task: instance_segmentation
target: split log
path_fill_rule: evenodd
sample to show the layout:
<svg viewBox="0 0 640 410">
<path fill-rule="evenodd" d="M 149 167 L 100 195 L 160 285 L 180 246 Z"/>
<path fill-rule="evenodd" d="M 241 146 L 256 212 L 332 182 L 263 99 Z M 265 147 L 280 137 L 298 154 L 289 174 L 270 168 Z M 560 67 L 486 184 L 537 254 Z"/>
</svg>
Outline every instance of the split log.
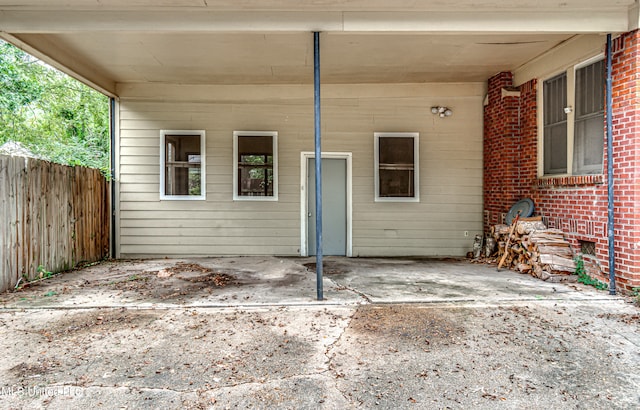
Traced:
<svg viewBox="0 0 640 410">
<path fill-rule="evenodd" d="M 494 226 L 493 231 L 494 237 L 502 236 L 508 234 L 510 230 L 510 226 L 508 225 L 503 224 L 499 224 Z"/>
<path fill-rule="evenodd" d="M 560 275 L 575 274 L 574 254 L 569 243 L 565 240 L 563 231 L 556 229 L 547 229 L 540 217 L 524 218 L 517 222 L 509 242 L 509 235 L 511 227 L 503 224 L 495 225 L 491 228 L 491 236 L 497 244 L 498 251 L 496 256 L 497 260 L 504 260 L 503 265 L 522 273 L 527 273 L 539 278 L 546 279 Z"/>
<path fill-rule="evenodd" d="M 545 230 L 546 226 L 540 221 L 519 221 L 516 229 L 519 235 L 525 235 L 537 231 Z"/>
</svg>

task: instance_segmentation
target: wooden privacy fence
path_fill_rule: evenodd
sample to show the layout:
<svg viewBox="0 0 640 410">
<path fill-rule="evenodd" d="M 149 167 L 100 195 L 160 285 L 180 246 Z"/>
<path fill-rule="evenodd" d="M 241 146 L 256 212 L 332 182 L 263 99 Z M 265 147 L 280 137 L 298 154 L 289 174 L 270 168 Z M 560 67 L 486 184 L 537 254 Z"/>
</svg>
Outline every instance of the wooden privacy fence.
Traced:
<svg viewBox="0 0 640 410">
<path fill-rule="evenodd" d="M 78 263 L 98 261 L 108 255 L 109 239 L 109 216 L 108 183 L 105 178 L 98 170 L 81 167 L 71 167 L 34 159 L 0 155 L 0 292 L 15 287 L 21 277 L 30 280 L 39 276 L 38 268 L 57 273 L 75 267 Z"/>
</svg>

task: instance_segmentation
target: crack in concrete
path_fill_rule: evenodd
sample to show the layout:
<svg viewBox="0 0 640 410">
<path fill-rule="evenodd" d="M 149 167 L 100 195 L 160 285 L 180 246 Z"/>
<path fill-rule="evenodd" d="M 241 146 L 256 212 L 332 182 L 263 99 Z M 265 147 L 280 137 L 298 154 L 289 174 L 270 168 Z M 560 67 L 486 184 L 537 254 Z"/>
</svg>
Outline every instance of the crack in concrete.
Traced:
<svg viewBox="0 0 640 410">
<path fill-rule="evenodd" d="M 341 284 L 337 282 L 330 278 L 327 278 L 327 280 L 334 284 L 335 288 L 342 288 L 352 292 L 353 293 L 358 295 L 364 299 L 367 303 L 373 303 L 369 296 L 362 292 L 356 289 L 346 285 Z"/>
<path fill-rule="evenodd" d="M 107 388 L 120 389 L 124 388 L 132 391 L 155 392 L 171 392 L 181 394 L 193 393 L 197 394 L 197 389 L 191 390 L 184 390 L 174 389 L 163 387 L 164 388 L 141 386 L 120 386 L 116 385 L 112 386 L 104 385 L 95 385 L 84 386 L 76 386 L 82 388 Z"/>
<path fill-rule="evenodd" d="M 329 368 L 315 372 L 299 373 L 288 376 L 264 380 L 265 381 L 250 381 L 232 384 L 224 384 L 211 388 L 198 388 L 183 390 L 164 387 L 136 386 L 117 385 L 95 384 L 77 384 L 69 383 L 62 385 L 51 385 L 51 387 L 70 387 L 87 390 L 92 388 L 105 389 L 126 389 L 131 391 L 156 392 L 171 392 L 179 394 L 187 394 L 191 393 L 199 395 L 205 392 L 212 392 L 224 389 L 228 389 L 252 385 L 258 386 L 285 381 L 292 379 L 314 376 L 328 377 L 326 374 L 330 372 Z"/>
<path fill-rule="evenodd" d="M 194 392 L 201 401 L 209 402 L 208 397 L 202 397 L 206 394 L 219 394 L 220 391 L 226 389 L 233 389 L 248 386 L 262 386 L 274 383 L 278 383 L 292 379 L 310 377 L 316 376 L 322 378 L 326 378 L 328 387 L 331 387 L 338 391 L 342 397 L 344 397 L 349 404 L 351 401 L 343 391 L 338 388 L 336 378 L 327 374 L 331 372 L 330 368 L 318 372 L 302 373 L 275 379 L 270 379 L 263 382 L 245 382 L 231 385 L 227 385 L 206 389 L 199 389 Z M 334 381 L 334 385 L 330 386 L 333 379 Z"/>
<path fill-rule="evenodd" d="M 202 396 L 208 393 L 211 394 L 216 394 L 222 390 L 239 388 L 247 386 L 263 386 L 271 384 L 278 383 L 298 378 L 313 377 L 313 376 L 324 377 L 331 381 L 331 378 L 325 374 L 329 372 L 329 368 L 321 371 L 315 372 L 293 374 L 289 376 L 265 380 L 266 381 L 256 381 L 244 382 L 233 384 L 226 384 L 211 388 L 199 388 L 192 391 L 185 391 L 185 393 L 193 393 L 201 400 L 208 402 L 208 398 Z"/>
<path fill-rule="evenodd" d="M 341 328 L 339 335 L 330 343 L 325 346 L 323 353 L 327 360 L 325 369 L 314 372 L 299 373 L 288 376 L 265 380 L 266 381 L 251 381 L 232 384 L 221 385 L 214 388 L 204 389 L 199 389 L 195 390 L 199 397 L 206 393 L 213 393 L 225 389 L 233 389 L 245 386 L 261 386 L 272 383 L 277 383 L 297 378 L 311 377 L 313 376 L 326 377 L 329 382 L 333 381 L 333 386 L 347 402 L 351 402 L 350 398 L 338 386 L 338 382 L 339 376 L 337 372 L 330 367 L 335 357 L 330 355 L 331 350 L 339 343 L 344 335 L 357 311 L 357 309 L 353 309 L 351 313 L 346 320 L 346 322 Z"/>
<path fill-rule="evenodd" d="M 329 352 L 335 348 L 336 344 L 339 343 L 349 327 L 354 317 L 357 312 L 357 308 L 351 312 L 345 325 L 337 338 L 331 343 L 326 346 L 324 354 L 327 358 L 327 372 L 331 372 L 333 375 L 333 386 L 342 396 L 349 404 L 351 401 L 347 395 L 345 391 L 341 390 L 338 385 L 339 376 L 337 371 L 332 370 L 331 366 L 334 359 L 336 355 L 330 356 Z"/>
</svg>

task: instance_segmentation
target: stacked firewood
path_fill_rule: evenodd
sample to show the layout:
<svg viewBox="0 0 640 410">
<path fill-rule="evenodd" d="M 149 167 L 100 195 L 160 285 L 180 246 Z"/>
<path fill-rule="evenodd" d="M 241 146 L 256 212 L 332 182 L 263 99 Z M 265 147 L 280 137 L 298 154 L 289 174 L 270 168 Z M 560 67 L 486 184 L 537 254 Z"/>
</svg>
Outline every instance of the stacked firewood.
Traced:
<svg viewBox="0 0 640 410">
<path fill-rule="evenodd" d="M 507 251 L 507 255 L 501 267 L 516 270 L 522 273 L 527 273 L 544 280 L 561 275 L 570 275 L 575 273 L 574 255 L 570 245 L 564 238 L 563 231 L 556 229 L 548 229 L 543 223 L 540 217 L 518 219 L 516 226 L 498 225 L 492 227 L 490 234 L 497 244 L 497 250 L 493 254 L 499 262 Z"/>
</svg>

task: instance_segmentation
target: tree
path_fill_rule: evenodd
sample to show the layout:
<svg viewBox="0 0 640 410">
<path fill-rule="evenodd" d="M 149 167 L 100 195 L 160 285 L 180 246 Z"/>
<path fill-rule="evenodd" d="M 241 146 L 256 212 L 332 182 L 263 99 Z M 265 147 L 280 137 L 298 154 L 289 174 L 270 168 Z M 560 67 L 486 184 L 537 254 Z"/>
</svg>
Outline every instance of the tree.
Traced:
<svg viewBox="0 0 640 410">
<path fill-rule="evenodd" d="M 109 106 L 107 97 L 49 66 L 9 44 L 0 40 L 0 146 L 8 141 L 20 142 L 27 148 L 41 157 L 51 161 L 69 165 L 79 165 L 101 169 L 105 174 L 109 174 Z"/>
</svg>

